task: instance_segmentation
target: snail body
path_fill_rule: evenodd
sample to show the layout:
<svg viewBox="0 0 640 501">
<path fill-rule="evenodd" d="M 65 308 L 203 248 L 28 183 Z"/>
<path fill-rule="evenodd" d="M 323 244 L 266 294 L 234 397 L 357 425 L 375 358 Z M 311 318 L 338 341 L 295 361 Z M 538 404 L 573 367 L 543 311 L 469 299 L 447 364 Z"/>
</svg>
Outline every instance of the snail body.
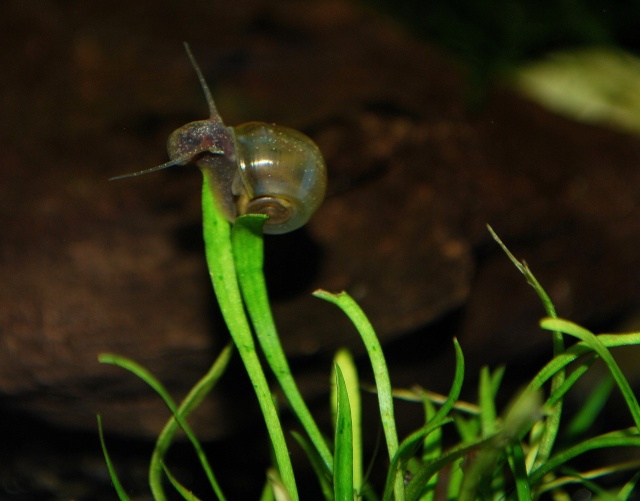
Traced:
<svg viewBox="0 0 640 501">
<path fill-rule="evenodd" d="M 196 164 L 208 179 L 219 208 L 228 220 L 232 222 L 241 214 L 264 214 L 269 216 L 264 225 L 264 233 L 277 234 L 293 231 L 306 223 L 321 204 L 325 194 L 327 180 L 325 163 L 319 148 L 308 136 L 291 128 L 263 122 L 248 122 L 235 127 L 229 127 L 224 124 L 218 112 L 209 89 L 189 48 L 185 43 L 185 48 L 199 79 L 209 106 L 210 115 L 208 119 L 191 122 L 175 130 L 169 137 L 167 149 L 171 160 L 165 164 L 141 171 L 112 178 L 117 179 L 136 176 L 176 165 Z"/>
</svg>

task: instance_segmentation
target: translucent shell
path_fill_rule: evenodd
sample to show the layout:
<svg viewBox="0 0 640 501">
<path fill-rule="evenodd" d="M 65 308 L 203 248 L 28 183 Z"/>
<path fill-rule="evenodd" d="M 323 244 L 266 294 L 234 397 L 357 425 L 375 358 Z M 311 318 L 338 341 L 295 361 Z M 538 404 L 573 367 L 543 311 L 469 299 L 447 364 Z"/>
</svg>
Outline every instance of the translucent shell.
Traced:
<svg viewBox="0 0 640 501">
<path fill-rule="evenodd" d="M 171 160 L 164 164 L 141 171 L 115 177 L 111 180 L 137 176 L 177 165 L 196 164 L 208 179 L 218 206 L 228 220 L 232 222 L 241 214 L 264 214 L 269 216 L 264 226 L 264 233 L 278 234 L 292 231 L 306 224 L 322 202 L 325 195 L 327 181 L 326 166 L 319 148 L 308 136 L 291 128 L 260 122 L 250 122 L 234 127 L 226 127 L 218 113 L 209 88 L 187 44 L 185 48 L 199 79 L 209 107 L 210 118 L 189 123 L 174 131 L 169 137 L 167 148 Z"/>
<path fill-rule="evenodd" d="M 174 164 L 195 163 L 209 180 L 219 207 L 229 221 L 233 222 L 241 214 L 264 214 L 269 216 L 264 227 L 264 233 L 276 234 L 290 232 L 306 224 L 323 200 L 327 185 L 326 167 L 320 150 L 311 139 L 302 133 L 290 128 L 261 122 L 249 122 L 236 127 L 226 127 L 219 121 L 209 119 L 190 123 L 178 129 L 171 134 L 168 141 L 168 153 Z"/>
<path fill-rule="evenodd" d="M 306 224 L 321 204 L 325 195 L 327 180 L 325 164 L 320 150 L 312 140 L 302 133 L 287 127 L 259 122 L 249 122 L 234 128 L 238 175 L 234 180 L 232 190 L 238 215 L 252 213 L 265 214 L 269 216 L 264 228 L 265 233 L 277 234 L 292 231 Z"/>
</svg>

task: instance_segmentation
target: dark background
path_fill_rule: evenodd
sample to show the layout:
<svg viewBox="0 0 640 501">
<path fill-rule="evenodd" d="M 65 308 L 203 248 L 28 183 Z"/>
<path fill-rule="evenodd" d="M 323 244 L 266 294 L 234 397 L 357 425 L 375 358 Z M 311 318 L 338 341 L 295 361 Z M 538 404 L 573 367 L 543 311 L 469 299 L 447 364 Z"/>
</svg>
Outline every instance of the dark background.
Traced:
<svg viewBox="0 0 640 501">
<path fill-rule="evenodd" d="M 328 200 L 308 227 L 292 235 L 266 239 L 266 267 L 276 315 L 293 368 L 315 412 L 324 414 L 332 352 L 346 344 L 359 358 L 364 382 L 372 381 L 358 341 L 349 324 L 329 306 L 308 297 L 313 288 L 346 289 L 364 306 L 385 345 L 394 384 L 447 391 L 452 371 L 451 336 L 458 335 L 469 361 L 466 398 L 474 399 L 474 379 L 481 364 L 508 364 L 506 398 L 550 353 L 549 337 L 535 326 L 543 311 L 531 290 L 489 237 L 484 226 L 490 222 L 518 257 L 525 258 L 557 304 L 559 313 L 596 331 L 635 328 L 639 301 L 640 222 L 638 202 L 640 144 L 637 137 L 563 119 L 516 95 L 503 78 L 519 65 L 556 49 L 597 45 L 639 51 L 638 2 L 568 1 L 548 2 L 385 2 L 307 1 L 73 2 L 2 2 L 0 175 L 0 415 L 3 445 L 0 449 L 0 499 L 114 499 L 99 447 L 94 414 L 103 414 L 109 447 L 125 485 L 133 499 L 147 499 L 146 468 L 153 438 L 168 416 L 158 398 L 129 374 L 97 364 L 97 353 L 109 351 L 132 357 L 150 368 L 179 398 L 196 381 L 228 338 L 215 310 L 202 255 L 199 207 L 200 181 L 196 169 L 176 169 L 128 181 L 108 184 L 108 177 L 165 162 L 165 139 L 174 128 L 205 116 L 206 106 L 181 44 L 188 40 L 206 75 L 225 121 L 231 125 L 258 119 L 298 127 L 312 136 L 325 152 L 331 179 Z M 249 386 L 237 360 L 224 382 L 193 422 L 207 442 L 214 467 L 231 499 L 256 498 L 269 457 Z M 177 444 L 172 457 L 173 472 L 205 498 L 189 447 Z M 417 427 L 421 409 L 399 403 L 401 433 Z M 607 417 L 629 423 L 613 405 Z M 377 424 L 371 421 L 369 437 L 375 437 Z M 304 477 L 305 459 L 295 462 Z"/>
</svg>

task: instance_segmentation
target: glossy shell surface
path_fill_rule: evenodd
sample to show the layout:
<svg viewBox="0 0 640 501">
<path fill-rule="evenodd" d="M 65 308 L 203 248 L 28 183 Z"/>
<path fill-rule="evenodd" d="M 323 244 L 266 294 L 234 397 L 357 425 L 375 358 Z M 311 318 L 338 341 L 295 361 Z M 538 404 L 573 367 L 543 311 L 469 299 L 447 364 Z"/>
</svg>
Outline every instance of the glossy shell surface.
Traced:
<svg viewBox="0 0 640 501">
<path fill-rule="evenodd" d="M 264 228 L 265 233 L 284 233 L 295 230 L 305 224 L 321 204 L 325 194 L 327 181 L 326 168 L 321 152 L 312 140 L 302 133 L 291 128 L 260 122 L 249 122 L 234 128 L 238 172 L 232 188 L 238 214 L 259 213 L 266 214 L 270 216 Z"/>
</svg>

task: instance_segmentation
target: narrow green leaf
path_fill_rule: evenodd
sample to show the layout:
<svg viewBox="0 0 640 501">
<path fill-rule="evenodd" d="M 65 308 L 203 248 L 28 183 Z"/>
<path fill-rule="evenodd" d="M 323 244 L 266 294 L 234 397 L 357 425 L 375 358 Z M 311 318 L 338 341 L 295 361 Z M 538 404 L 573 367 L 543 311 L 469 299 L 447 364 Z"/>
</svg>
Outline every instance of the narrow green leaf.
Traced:
<svg viewBox="0 0 640 501">
<path fill-rule="evenodd" d="M 453 462 L 451 466 L 450 471 L 449 479 L 447 487 L 447 500 L 456 500 L 459 496 L 462 484 L 464 477 L 464 472 L 462 468 L 464 462 L 464 458 L 460 458 Z"/>
<path fill-rule="evenodd" d="M 545 462 L 550 455 L 553 448 L 559 431 L 562 412 L 562 399 L 556 401 L 550 409 L 544 425 L 543 431 L 538 441 L 535 462 L 538 464 Z M 498 236 L 491 227 L 487 225 L 489 231 L 494 239 L 500 246 L 519 271 L 524 275 L 527 282 L 533 287 L 541 302 L 548 316 L 553 318 L 557 318 L 555 307 L 549 296 L 529 268 L 526 262 L 517 260 Z M 560 332 L 554 331 L 552 335 L 552 339 L 554 355 L 559 355 L 565 351 L 564 341 Z M 552 377 L 551 392 L 554 392 L 564 384 L 564 371 L 560 369 Z"/>
<path fill-rule="evenodd" d="M 530 473 L 530 480 L 532 485 L 536 485 L 543 479 L 545 475 L 555 470 L 572 459 L 587 452 L 603 448 L 614 447 L 640 447 L 640 438 L 636 428 L 627 430 L 613 432 L 598 436 L 584 441 L 557 454 L 552 457 L 545 463 L 541 465 Z"/>
<path fill-rule="evenodd" d="M 455 406 L 460 394 L 463 385 L 465 364 L 462 350 L 458 341 L 455 337 L 453 341 L 456 354 L 456 365 L 454 378 L 452 386 L 447 397 L 433 417 L 420 429 L 410 434 L 400 445 L 397 452 L 392 461 L 388 474 L 385 489 L 385 499 L 391 495 L 396 478 L 396 471 L 402 472 L 410 458 L 415 454 L 422 443 L 429 435 L 451 421 L 451 418 L 447 416 Z M 429 396 L 426 392 L 422 397 L 425 404 L 429 400 Z M 468 439 L 476 438 L 475 434 Z"/>
<path fill-rule="evenodd" d="M 491 435 L 493 440 L 485 444 L 473 458 L 465 466 L 465 474 L 461 486 L 458 501 L 472 501 L 483 498 L 482 492 L 499 492 L 504 489 L 505 479 L 501 472 L 501 463 L 505 462 L 504 453 L 511 444 L 518 443 L 517 437 L 521 434 L 523 430 L 531 427 L 531 423 L 541 417 L 542 395 L 540 391 L 530 392 L 525 390 L 515 397 L 504 412 L 504 417 L 499 421 L 495 418 L 494 429 L 498 432 Z M 502 423 L 501 428 L 497 426 L 500 421 Z M 492 399 L 487 405 L 493 405 Z M 524 466 L 524 458 L 520 458 L 522 462 Z"/>
<path fill-rule="evenodd" d="M 563 399 L 566 394 L 575 384 L 588 370 L 598 358 L 595 354 L 581 361 L 581 362 L 562 383 L 558 388 L 551 392 L 546 404 L 550 409 L 557 402 L 562 399 Z"/>
<path fill-rule="evenodd" d="M 353 483 L 356 494 L 361 491 L 363 484 L 362 434 L 361 418 L 362 412 L 360 393 L 360 387 L 358 375 L 354 360 L 348 350 L 342 349 L 337 352 L 334 358 L 334 367 L 339 366 L 344 380 L 351 410 L 352 424 L 353 448 Z M 334 381 L 337 381 L 336 375 L 334 373 Z"/>
<path fill-rule="evenodd" d="M 598 383 L 594 389 L 588 396 L 586 401 L 581 407 L 579 411 L 573 418 L 569 424 L 563 436 L 564 442 L 569 443 L 586 433 L 593 425 L 608 400 L 615 383 L 612 377 L 607 377 Z"/>
<path fill-rule="evenodd" d="M 497 396 L 504 376 L 506 371 L 506 366 L 500 366 L 493 370 L 490 376 L 491 388 L 491 394 L 494 400 L 495 400 Z"/>
<path fill-rule="evenodd" d="M 198 497 L 196 496 L 179 482 L 170 472 L 166 465 L 162 464 L 163 471 L 169 480 L 171 484 L 182 497 L 184 499 L 187 501 L 200 501 Z"/>
<path fill-rule="evenodd" d="M 436 459 L 423 465 L 421 469 L 416 473 L 407 486 L 405 493 L 405 499 L 408 501 L 417 501 L 422 494 L 425 487 L 430 479 L 439 471 L 447 465 L 456 462 L 457 460 L 474 454 L 479 450 L 488 445 L 494 440 L 496 435 L 480 439 L 468 443 L 462 444 L 445 453 Z M 384 500 L 393 499 L 389 497 L 385 497 Z"/>
<path fill-rule="evenodd" d="M 571 322 L 565 320 L 554 318 L 548 318 L 541 321 L 541 326 L 546 329 L 555 331 L 559 331 L 577 338 L 589 346 L 599 355 L 608 368 L 623 396 L 629 409 L 635 423 L 636 428 L 640 429 L 640 407 L 631 387 L 610 352 L 598 337 L 589 331 Z"/>
<path fill-rule="evenodd" d="M 515 258 L 515 257 L 494 231 L 491 226 L 487 225 L 488 230 L 492 236 L 518 270 L 524 275 L 528 284 L 532 286 L 539 297 L 548 316 L 553 318 L 557 317 L 555 307 L 549 296 L 533 274 L 526 263 Z"/>
<path fill-rule="evenodd" d="M 232 353 L 231 347 L 226 347 L 208 372 L 194 387 L 189 393 L 182 406 L 178 408 L 169 393 L 155 376 L 139 364 L 122 356 L 111 354 L 102 354 L 98 357 L 100 362 L 115 365 L 131 372 L 148 384 L 163 400 L 173 415 L 163 429 L 156 442 L 149 469 L 149 483 L 154 499 L 161 501 L 167 499 L 162 484 L 162 460 L 167 451 L 178 428 L 183 429 L 193 446 L 214 491 L 219 499 L 223 500 L 224 496 L 211 469 L 203 449 L 196 436 L 186 422 L 186 418 L 204 398 L 224 371 Z"/>
<path fill-rule="evenodd" d="M 103 432 L 101 416 L 97 414 L 99 437 L 103 454 L 112 483 L 120 501 L 129 501 L 129 498 L 124 489 L 119 479 L 107 450 Z"/>
<path fill-rule="evenodd" d="M 151 486 L 160 484 L 160 466 L 179 427 L 182 427 L 181 423 L 186 423 L 186 419 L 200 404 L 213 388 L 226 369 L 233 353 L 233 345 L 228 345 L 217 358 L 208 371 L 189 392 L 180 405 L 177 412 L 167 423 L 159 435 L 152 455 L 150 473 L 153 477 L 150 481 Z M 193 445 L 205 473 L 218 499 L 224 501 L 225 497 L 211 468 L 202 447 L 194 434 L 188 433 L 189 439 Z"/>
<path fill-rule="evenodd" d="M 442 454 L 442 429 L 440 426 L 424 437 L 423 444 L 422 463 L 434 460 Z M 435 501 L 435 492 L 439 474 L 437 472 L 429 481 L 426 487 L 426 493 L 422 496 L 421 501 Z M 436 414 L 436 409 L 433 403 L 428 399 L 424 399 L 425 415 L 425 425 L 432 421 Z"/>
<path fill-rule="evenodd" d="M 371 363 L 378 393 L 378 400 L 383 428 L 385 435 L 389 457 L 391 461 L 398 450 L 398 440 L 394 415 L 392 392 L 389 374 L 381 345 L 369 321 L 364 313 L 354 300 L 345 292 L 334 294 L 321 290 L 314 292 L 315 296 L 337 305 L 350 319 L 361 336 Z M 402 501 L 404 497 L 404 487 L 402 471 L 395 471 L 395 477 L 394 490 L 397 501 Z"/>
<path fill-rule="evenodd" d="M 509 448 L 509 463 L 515 480 L 517 496 L 518 501 L 531 501 L 532 499 L 531 486 L 530 485 L 525 462 L 525 458 L 522 446 L 519 442 L 514 442 Z"/>
<path fill-rule="evenodd" d="M 313 469 L 319 482 L 325 500 L 331 500 L 333 497 L 333 472 L 330 477 L 327 474 L 327 470 L 324 462 L 317 450 L 308 439 L 300 434 L 293 431 L 292 434 L 295 439 L 301 447 L 310 461 Z"/>
<path fill-rule="evenodd" d="M 266 378 L 256 351 L 255 345 L 245 312 L 237 278 L 230 236 L 230 225 L 222 216 L 216 207 L 208 175 L 204 174 L 202 202 L 203 212 L 203 231 L 207 264 L 214 289 L 223 317 L 244 364 L 255 391 L 267 427 L 282 480 L 290 497 L 295 501 L 299 499 L 292 465 L 281 424 L 271 394 Z"/>
<path fill-rule="evenodd" d="M 302 397 L 292 374 L 279 338 L 271 310 L 263 270 L 263 247 L 262 228 L 267 216 L 257 215 L 247 215 L 237 218 L 231 232 L 234 258 L 242 294 L 258 340 L 267 361 L 278 381 L 292 409 L 322 458 L 330 475 L 333 467 L 333 458 L 325 440 Z"/>
<path fill-rule="evenodd" d="M 477 439 L 481 432 L 480 425 L 480 420 L 473 418 L 466 418 L 460 415 L 454 415 L 454 421 L 458 434 L 461 438 L 463 442 L 470 442 Z"/>
<path fill-rule="evenodd" d="M 480 417 L 481 421 L 482 436 L 486 437 L 495 433 L 497 424 L 496 420 L 497 416 L 494 398 L 495 393 L 493 389 L 492 380 L 488 367 L 482 367 L 480 372 L 479 393 L 479 404 L 481 411 Z"/>
<path fill-rule="evenodd" d="M 504 416 L 502 420 L 502 437 L 510 441 L 517 440 L 538 421 L 544 417 L 542 412 L 543 398 L 542 390 L 534 391 L 526 389 L 517 394 L 509 404 L 504 412 Z"/>
<path fill-rule="evenodd" d="M 565 367 L 580 357 L 594 351 L 584 342 L 580 341 L 563 352 L 557 355 L 540 370 L 530 384 L 531 389 L 539 389 L 557 372 Z M 626 333 L 624 334 L 601 334 L 596 336 L 606 348 L 610 348 L 640 345 L 640 333 Z"/>
<path fill-rule="evenodd" d="M 640 462 L 636 462 L 634 467 L 637 471 L 633 476 L 620 490 L 617 495 L 617 499 L 620 501 L 627 501 L 631 496 L 634 491 L 636 486 L 640 480 Z"/>
<path fill-rule="evenodd" d="M 334 499 L 347 501 L 353 499 L 354 494 L 353 473 L 353 449 L 352 418 L 349 397 L 341 369 L 338 365 L 334 365 L 334 369 L 336 377 L 337 399 L 337 407 L 335 431 L 335 456 L 334 479 Z"/>
<path fill-rule="evenodd" d="M 259 501 L 275 501 L 274 489 L 273 488 L 268 478 L 267 478 L 259 499 Z"/>
<path fill-rule="evenodd" d="M 625 471 L 637 472 L 621 489 L 616 498 L 617 501 L 626 499 L 630 493 L 629 488 L 633 489 L 635 485 L 640 477 L 640 460 L 633 460 L 625 462 L 614 464 L 587 471 L 577 472 L 567 468 L 562 468 L 564 475 L 540 484 L 536 491 L 538 495 L 542 494 L 549 491 L 558 489 L 560 487 L 572 484 L 581 483 L 585 480 L 591 480 L 601 478 L 608 475 L 619 474 Z"/>
<path fill-rule="evenodd" d="M 277 471 L 271 468 L 267 472 L 267 477 L 268 483 L 272 492 L 274 501 L 291 501 L 291 499 L 284 484 L 281 479 Z"/>
</svg>

